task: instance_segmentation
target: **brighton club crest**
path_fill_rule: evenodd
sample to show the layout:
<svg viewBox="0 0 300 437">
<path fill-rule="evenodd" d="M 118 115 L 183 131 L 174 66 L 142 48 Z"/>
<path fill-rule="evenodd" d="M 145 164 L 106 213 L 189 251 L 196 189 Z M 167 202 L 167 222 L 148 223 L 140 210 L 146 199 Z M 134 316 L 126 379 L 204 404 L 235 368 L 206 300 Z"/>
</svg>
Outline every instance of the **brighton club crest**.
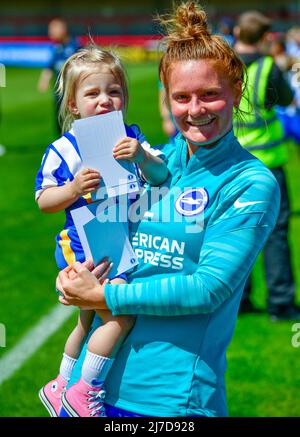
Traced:
<svg viewBox="0 0 300 437">
<path fill-rule="evenodd" d="M 178 198 L 175 203 L 175 207 L 178 213 L 184 216 L 193 216 L 198 214 L 202 212 L 206 207 L 208 203 L 209 199 L 208 193 L 205 188 L 197 188 L 193 189 L 190 189 L 181 194 Z"/>
</svg>

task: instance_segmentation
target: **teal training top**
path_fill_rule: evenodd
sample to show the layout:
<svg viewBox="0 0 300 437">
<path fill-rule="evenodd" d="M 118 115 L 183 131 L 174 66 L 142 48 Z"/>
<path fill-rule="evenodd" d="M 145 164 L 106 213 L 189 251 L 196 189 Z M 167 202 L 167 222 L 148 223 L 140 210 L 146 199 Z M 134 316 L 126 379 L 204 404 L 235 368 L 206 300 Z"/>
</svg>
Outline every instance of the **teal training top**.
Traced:
<svg viewBox="0 0 300 437">
<path fill-rule="evenodd" d="M 106 402 L 126 410 L 150 416 L 189 416 L 194 415 L 227 416 L 224 374 L 226 369 L 226 349 L 233 333 L 243 288 L 257 256 L 275 225 L 279 210 L 280 194 L 277 182 L 268 169 L 258 160 L 240 146 L 232 131 L 211 148 L 200 147 L 187 161 L 187 145 L 180 133 L 176 138 L 175 144 L 163 146 L 163 151 L 167 157 L 170 176 L 165 184 L 167 188 L 159 200 L 154 201 L 140 222 L 132 224 L 132 242 L 139 260 L 139 265 L 129 276 L 130 285 L 105 285 L 105 295 L 108 306 L 114 315 L 137 314 L 136 323 L 121 348 L 106 381 L 107 391 Z M 140 199 L 150 193 L 146 190 Z"/>
</svg>

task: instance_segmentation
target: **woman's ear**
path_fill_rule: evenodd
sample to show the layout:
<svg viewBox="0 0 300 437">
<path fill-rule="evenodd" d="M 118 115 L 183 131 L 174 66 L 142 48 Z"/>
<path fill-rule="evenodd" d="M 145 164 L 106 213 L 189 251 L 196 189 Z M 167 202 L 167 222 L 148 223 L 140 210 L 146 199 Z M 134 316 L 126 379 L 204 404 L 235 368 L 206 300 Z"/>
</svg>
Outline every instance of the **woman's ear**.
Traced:
<svg viewBox="0 0 300 437">
<path fill-rule="evenodd" d="M 70 111 L 73 115 L 79 115 L 79 111 L 75 101 L 74 99 L 70 99 L 68 103 L 68 107 Z"/>
<path fill-rule="evenodd" d="M 235 109 L 236 108 L 240 107 L 239 106 L 242 95 L 242 80 L 239 80 L 235 83 L 234 88 L 234 101 L 233 101 Z"/>
</svg>

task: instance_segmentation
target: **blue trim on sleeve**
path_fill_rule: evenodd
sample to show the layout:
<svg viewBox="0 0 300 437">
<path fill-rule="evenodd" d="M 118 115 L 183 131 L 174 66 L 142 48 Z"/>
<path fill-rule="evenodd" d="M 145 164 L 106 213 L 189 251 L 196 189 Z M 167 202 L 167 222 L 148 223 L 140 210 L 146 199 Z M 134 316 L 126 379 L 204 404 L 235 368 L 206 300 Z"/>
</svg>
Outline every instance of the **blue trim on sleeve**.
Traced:
<svg viewBox="0 0 300 437">
<path fill-rule="evenodd" d="M 78 147 L 78 146 L 75 136 L 70 133 L 71 132 L 66 132 L 62 135 L 64 136 L 71 142 L 73 146 L 81 160 L 82 160 L 79 148 Z"/>
</svg>

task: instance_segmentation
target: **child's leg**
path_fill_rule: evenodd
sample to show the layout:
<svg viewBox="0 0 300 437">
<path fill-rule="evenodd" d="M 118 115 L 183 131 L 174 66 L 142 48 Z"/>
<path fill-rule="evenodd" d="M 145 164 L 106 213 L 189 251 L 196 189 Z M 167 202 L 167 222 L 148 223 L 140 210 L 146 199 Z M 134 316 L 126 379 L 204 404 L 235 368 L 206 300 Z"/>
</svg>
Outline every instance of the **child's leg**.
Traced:
<svg viewBox="0 0 300 437">
<path fill-rule="evenodd" d="M 95 314 L 94 311 L 82 310 L 80 308 L 80 311 L 77 324 L 69 336 L 66 342 L 63 357 L 61 362 L 59 374 L 67 381 L 70 379 L 73 369 L 80 354 L 82 346 L 88 334 Z"/>
<path fill-rule="evenodd" d="M 135 319 L 133 316 L 112 316 L 111 312 L 106 310 L 98 310 L 96 311 L 102 320 L 103 324 L 93 333 L 88 342 L 86 356 L 82 368 L 82 377 L 85 382 L 90 385 L 94 385 L 101 381 L 104 382 L 107 374 L 112 366 L 114 358 L 121 344 L 133 326 Z M 123 284 L 127 282 L 122 278 L 118 277 L 111 280 L 111 282 L 117 284 Z"/>
<path fill-rule="evenodd" d="M 96 311 L 103 321 L 103 325 L 96 329 L 89 340 L 88 345 L 88 350 L 96 354 L 102 355 L 106 357 L 114 358 L 121 344 L 132 328 L 136 319 L 132 316 L 114 316 L 108 311 L 100 311 Z"/>
<path fill-rule="evenodd" d="M 105 416 L 105 411 L 103 401 L 105 395 L 104 382 L 113 362 L 113 359 L 125 337 L 133 326 L 135 319 L 130 316 L 119 316 L 115 317 L 108 311 L 97 311 L 104 324 L 98 328 L 92 335 L 88 343 L 86 356 L 83 363 L 82 370 L 82 378 L 68 390 L 63 394 L 62 399 L 63 406 L 68 415 L 77 417 L 98 416 Z M 121 284 L 126 282 L 118 277 L 113 282 Z"/>
<path fill-rule="evenodd" d="M 133 326 L 135 321 L 135 318 L 131 316 L 112 316 L 109 311 L 97 311 L 103 322 L 103 325 L 96 329 L 89 340 L 87 348 L 87 352 L 82 369 L 82 376 L 85 382 L 92 385 L 101 381 L 104 381 L 113 363 L 115 355 L 116 355 L 119 348 Z"/>
<path fill-rule="evenodd" d="M 94 315 L 94 311 L 85 311 L 81 310 L 79 316 L 77 325 L 70 335 L 66 343 L 65 352 L 62 359 L 58 376 L 46 384 L 39 392 L 39 397 L 49 412 L 51 416 L 57 416 L 60 414 L 61 406 L 61 399 L 71 375 L 75 364 L 80 353 L 82 344 L 88 334 Z"/>
<path fill-rule="evenodd" d="M 69 336 L 66 342 L 64 352 L 71 357 L 77 359 L 81 351 L 82 345 L 88 334 L 92 323 L 94 318 L 95 312 L 91 310 L 84 310 L 80 309 L 80 311 L 77 324 Z"/>
<path fill-rule="evenodd" d="M 82 370 L 82 376 L 79 381 L 70 387 L 62 397 L 62 402 L 64 410 L 64 414 L 77 417 L 100 416 L 105 416 L 104 399 L 105 395 L 104 382 L 109 371 L 113 363 L 113 358 L 117 352 L 121 343 L 132 327 L 135 321 L 134 317 L 126 316 L 113 317 L 109 311 L 97 311 L 104 324 L 98 328 L 92 335 L 88 343 L 86 356 L 83 363 Z"/>
</svg>

